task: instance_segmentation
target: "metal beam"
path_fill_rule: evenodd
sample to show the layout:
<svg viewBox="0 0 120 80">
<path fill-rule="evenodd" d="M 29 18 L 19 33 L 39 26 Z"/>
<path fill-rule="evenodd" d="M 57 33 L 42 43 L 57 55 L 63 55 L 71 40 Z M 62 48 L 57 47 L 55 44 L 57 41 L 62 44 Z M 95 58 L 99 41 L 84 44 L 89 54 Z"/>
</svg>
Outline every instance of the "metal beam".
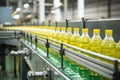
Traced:
<svg viewBox="0 0 120 80">
<path fill-rule="evenodd" d="M 67 17 L 67 13 L 68 7 L 68 0 L 64 0 L 64 19 L 68 18 Z"/>
<path fill-rule="evenodd" d="M 108 18 L 111 18 L 111 0 L 108 0 Z"/>
<path fill-rule="evenodd" d="M 45 22 L 45 0 L 39 0 L 39 21 L 41 24 L 44 20 Z"/>
<path fill-rule="evenodd" d="M 54 0 L 53 4 L 54 2 L 54 7 L 55 11 L 54 18 L 55 21 L 60 21 L 61 19 L 61 12 L 59 2 L 60 4 L 60 0 Z"/>
<path fill-rule="evenodd" d="M 45 3 L 45 6 L 53 6 L 53 3 Z"/>
<path fill-rule="evenodd" d="M 85 11 L 84 6 L 85 8 L 84 0 L 77 0 L 77 7 L 78 15 L 78 19 L 82 18 L 83 16 L 84 18 L 84 9 Z"/>
</svg>

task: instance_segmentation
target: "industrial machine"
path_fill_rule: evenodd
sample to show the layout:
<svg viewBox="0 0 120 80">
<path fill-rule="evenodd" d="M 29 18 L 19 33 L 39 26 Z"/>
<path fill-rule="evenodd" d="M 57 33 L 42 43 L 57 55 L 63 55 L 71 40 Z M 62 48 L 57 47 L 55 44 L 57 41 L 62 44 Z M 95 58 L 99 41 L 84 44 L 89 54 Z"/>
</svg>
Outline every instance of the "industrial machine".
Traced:
<svg viewBox="0 0 120 80">
<path fill-rule="evenodd" d="M 33 80 L 37 79 L 44 80 L 120 80 L 120 66 L 119 68 L 120 63 L 120 59 L 115 58 L 101 54 L 91 51 L 81 48 L 62 42 L 56 40 L 41 36 L 35 35 L 37 34 L 32 34 L 21 29 L 19 32 L 16 27 L 8 28 L 10 27 L 6 28 L 3 28 L 0 35 L 1 35 L 0 38 L 2 41 L 3 39 L 5 43 L 3 44 L 10 44 L 16 43 L 13 45 L 17 46 L 18 49 L 16 50 L 11 50 L 10 53 L 11 56 L 14 56 L 14 72 L 16 76 L 16 64 L 17 58 L 21 59 L 19 60 L 20 72 L 21 80 Z M 80 35 L 81 33 L 81 29 L 86 27 L 91 30 L 90 31 L 89 34 L 91 38 L 92 34 L 92 30 L 91 29 L 97 28 L 101 29 L 101 34 L 102 38 L 106 35 L 102 34 L 105 29 L 110 29 L 114 30 L 115 33 L 113 35 L 114 38 L 117 43 L 119 39 L 120 41 L 120 27 L 116 25 L 119 25 L 119 19 L 111 20 L 96 20 L 98 21 L 93 20 L 89 20 L 85 21 L 84 19 L 81 21 L 71 21 L 67 20 L 64 22 L 56 22 L 55 24 L 51 24 L 50 21 L 46 26 L 45 22 L 42 26 L 42 27 L 47 26 L 56 26 L 56 27 L 60 26 L 65 26 L 66 28 L 70 26 L 71 27 L 79 27 L 80 29 Z M 10 39 L 14 39 L 14 42 L 10 42 L 13 41 L 13 40 Z M 5 40 L 7 39 L 8 41 Z"/>
</svg>

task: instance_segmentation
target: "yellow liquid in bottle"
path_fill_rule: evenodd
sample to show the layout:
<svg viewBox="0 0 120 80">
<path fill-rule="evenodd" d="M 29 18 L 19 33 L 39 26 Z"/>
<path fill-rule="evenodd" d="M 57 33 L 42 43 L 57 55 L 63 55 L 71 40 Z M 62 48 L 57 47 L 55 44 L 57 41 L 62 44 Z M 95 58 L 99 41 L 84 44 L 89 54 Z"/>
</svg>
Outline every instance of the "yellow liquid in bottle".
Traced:
<svg viewBox="0 0 120 80">
<path fill-rule="evenodd" d="M 70 39 L 70 44 L 78 47 L 79 45 L 78 46 L 80 37 L 79 32 L 79 28 L 74 28 L 74 33 Z"/>
<path fill-rule="evenodd" d="M 67 32 L 64 36 L 64 43 L 70 43 L 70 39 L 72 35 L 72 34 L 71 32 L 72 28 L 67 28 Z"/>
<path fill-rule="evenodd" d="M 60 35 L 58 35 L 58 40 L 61 42 L 65 41 L 64 40 L 64 35 L 66 34 L 65 31 L 65 29 L 67 28 L 63 27 L 61 29 Z"/>
<path fill-rule="evenodd" d="M 54 36 L 54 40 L 58 40 L 58 36 L 60 35 L 60 27 L 57 27 L 56 30 L 56 32 Z"/>
<path fill-rule="evenodd" d="M 52 33 L 50 37 L 52 39 L 54 39 L 55 33 L 56 35 L 55 28 L 56 27 L 52 27 L 52 29 L 51 33 Z"/>
<path fill-rule="evenodd" d="M 82 31 L 82 35 L 79 41 L 79 47 L 83 48 L 84 49 L 89 49 L 89 45 L 90 39 L 88 33 L 88 29 L 86 28 L 85 27 Z"/>
<path fill-rule="evenodd" d="M 120 59 L 120 40 L 119 43 L 116 44 L 116 58 Z"/>
<path fill-rule="evenodd" d="M 100 53 L 100 47 L 102 40 L 100 36 L 100 30 L 98 29 L 94 29 L 93 31 L 93 35 L 92 39 L 91 39 L 89 44 L 89 48 L 91 51 Z"/>
<path fill-rule="evenodd" d="M 101 46 L 101 53 L 108 56 L 115 57 L 115 43 L 113 38 L 112 37 L 112 30 L 105 30 L 105 35 L 106 33 L 105 39 L 102 41 Z"/>
<path fill-rule="evenodd" d="M 49 31 L 49 37 L 47 38 L 53 39 L 53 35 L 55 34 L 55 27 L 51 27 Z"/>
<path fill-rule="evenodd" d="M 44 35 L 42 36 L 47 38 L 48 32 L 49 31 L 47 31 L 49 27 L 45 26 L 43 29 Z"/>
<path fill-rule="evenodd" d="M 49 27 L 47 25 L 45 30 L 46 32 L 44 33 L 46 33 L 45 37 L 48 38 L 49 32 Z"/>
</svg>

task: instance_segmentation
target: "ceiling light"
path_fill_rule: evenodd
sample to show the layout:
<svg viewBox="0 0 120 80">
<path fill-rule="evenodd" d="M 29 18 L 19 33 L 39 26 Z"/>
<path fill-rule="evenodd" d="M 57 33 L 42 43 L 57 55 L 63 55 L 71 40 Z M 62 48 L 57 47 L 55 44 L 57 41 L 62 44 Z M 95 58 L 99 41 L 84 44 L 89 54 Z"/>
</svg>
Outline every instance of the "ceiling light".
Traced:
<svg viewBox="0 0 120 80">
<path fill-rule="evenodd" d="M 62 6 L 63 5 L 62 2 L 59 2 L 59 6 Z"/>
<path fill-rule="evenodd" d="M 19 12 L 21 11 L 21 8 L 17 8 L 16 11 Z"/>
<path fill-rule="evenodd" d="M 55 10 L 51 10 L 51 13 L 54 14 L 55 12 Z"/>
<path fill-rule="evenodd" d="M 24 3 L 24 8 L 28 8 L 29 6 L 29 4 L 27 2 L 25 5 Z"/>
<path fill-rule="evenodd" d="M 20 15 L 14 15 L 13 18 L 15 19 L 19 19 L 20 17 Z"/>
</svg>

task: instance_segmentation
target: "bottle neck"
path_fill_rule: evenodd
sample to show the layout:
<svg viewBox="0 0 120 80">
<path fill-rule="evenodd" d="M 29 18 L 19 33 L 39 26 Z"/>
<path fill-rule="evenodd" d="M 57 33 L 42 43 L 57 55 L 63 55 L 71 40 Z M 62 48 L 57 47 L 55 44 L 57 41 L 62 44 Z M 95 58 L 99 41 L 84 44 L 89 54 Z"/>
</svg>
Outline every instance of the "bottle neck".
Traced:
<svg viewBox="0 0 120 80">
<path fill-rule="evenodd" d="M 113 40 L 112 34 L 106 34 L 105 39 L 106 40 L 110 40 L 114 41 L 114 38 Z"/>
<path fill-rule="evenodd" d="M 74 35 L 79 35 L 79 31 L 74 31 Z"/>
<path fill-rule="evenodd" d="M 61 33 L 65 33 L 65 30 L 62 30 Z"/>
<path fill-rule="evenodd" d="M 61 30 L 56 30 L 57 33 L 61 32 L 59 31 Z"/>
<path fill-rule="evenodd" d="M 120 39 L 118 43 L 120 44 Z"/>
<path fill-rule="evenodd" d="M 82 37 L 87 36 L 88 36 L 88 32 L 83 32 L 82 35 Z"/>
<path fill-rule="evenodd" d="M 52 32 L 55 33 L 56 32 L 53 28 Z"/>
<path fill-rule="evenodd" d="M 72 34 L 72 32 L 71 31 L 67 31 L 67 34 Z"/>
<path fill-rule="evenodd" d="M 94 33 L 93 36 L 100 36 L 100 34 L 98 33 Z"/>
<path fill-rule="evenodd" d="M 94 33 L 92 39 L 101 39 L 101 38 L 99 33 Z"/>
<path fill-rule="evenodd" d="M 106 37 L 112 37 L 112 34 L 106 34 Z"/>
</svg>

